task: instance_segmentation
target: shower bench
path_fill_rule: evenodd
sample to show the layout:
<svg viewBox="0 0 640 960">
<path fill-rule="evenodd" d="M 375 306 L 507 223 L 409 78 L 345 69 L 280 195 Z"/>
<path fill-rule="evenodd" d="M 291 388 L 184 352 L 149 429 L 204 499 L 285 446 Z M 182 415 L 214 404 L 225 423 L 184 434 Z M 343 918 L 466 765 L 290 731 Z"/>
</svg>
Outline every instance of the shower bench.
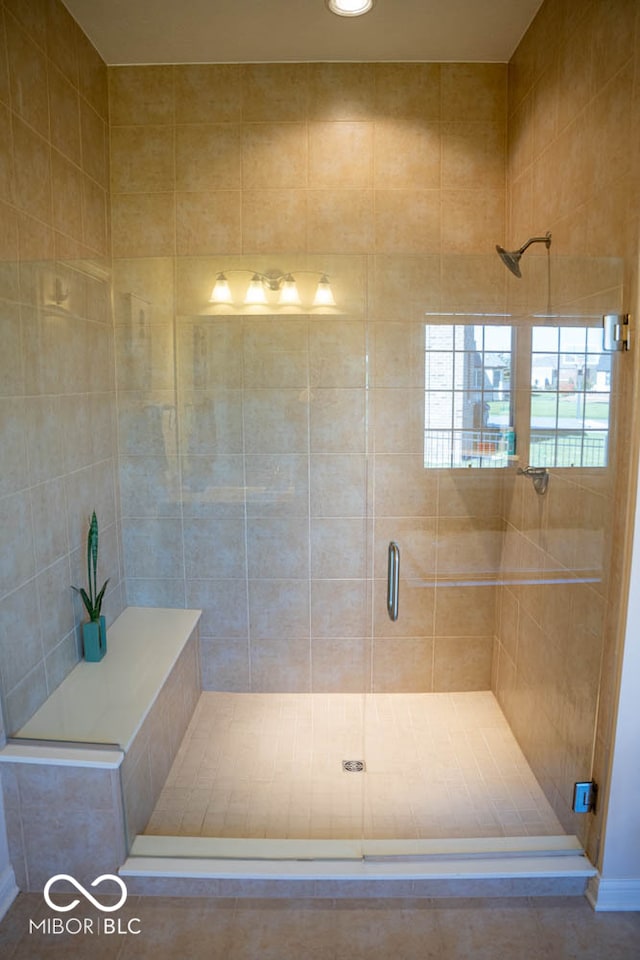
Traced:
<svg viewBox="0 0 640 960">
<path fill-rule="evenodd" d="M 11 858 L 19 888 L 30 891 L 40 891 L 50 877 L 60 873 L 69 874 L 82 883 L 90 883 L 101 874 L 115 873 L 125 859 L 134 836 L 143 829 L 155 805 L 201 693 L 198 641 L 199 610 L 130 607 L 125 610 L 108 629 L 108 651 L 100 663 L 81 661 L 0 752 L 0 769 Z"/>
</svg>

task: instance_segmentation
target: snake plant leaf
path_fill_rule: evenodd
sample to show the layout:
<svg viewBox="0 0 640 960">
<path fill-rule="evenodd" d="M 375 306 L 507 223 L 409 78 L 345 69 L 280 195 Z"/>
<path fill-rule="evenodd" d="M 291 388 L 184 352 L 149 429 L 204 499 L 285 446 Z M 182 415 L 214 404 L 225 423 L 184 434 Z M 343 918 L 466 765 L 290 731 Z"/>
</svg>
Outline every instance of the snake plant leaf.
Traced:
<svg viewBox="0 0 640 960">
<path fill-rule="evenodd" d="M 94 619 L 93 612 L 94 614 L 94 605 L 91 599 L 84 588 L 72 586 L 72 589 L 80 595 L 90 619 Z"/>
<path fill-rule="evenodd" d="M 94 619 L 96 619 L 99 617 L 104 594 L 107 586 L 109 582 L 109 577 L 103 585 L 96 599 L 95 604 L 95 611 L 96 615 Z"/>
<path fill-rule="evenodd" d="M 89 592 L 92 598 L 95 598 L 97 587 L 97 570 L 98 548 L 98 523 L 95 511 L 93 511 L 90 523 L 88 535 L 87 552 L 88 566 L 90 561 L 92 570 L 88 570 L 89 576 Z"/>
</svg>

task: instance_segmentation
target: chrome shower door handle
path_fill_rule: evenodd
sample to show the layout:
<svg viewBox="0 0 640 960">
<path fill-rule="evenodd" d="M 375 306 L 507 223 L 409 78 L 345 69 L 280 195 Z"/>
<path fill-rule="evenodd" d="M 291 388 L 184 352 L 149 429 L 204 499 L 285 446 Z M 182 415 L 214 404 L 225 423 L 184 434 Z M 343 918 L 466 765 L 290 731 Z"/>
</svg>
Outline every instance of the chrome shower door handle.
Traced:
<svg viewBox="0 0 640 960">
<path fill-rule="evenodd" d="M 389 543 L 388 552 L 388 576 L 387 599 L 387 609 L 389 617 L 393 621 L 398 620 L 399 592 L 400 560 L 400 550 L 398 544 L 393 541 Z"/>
</svg>

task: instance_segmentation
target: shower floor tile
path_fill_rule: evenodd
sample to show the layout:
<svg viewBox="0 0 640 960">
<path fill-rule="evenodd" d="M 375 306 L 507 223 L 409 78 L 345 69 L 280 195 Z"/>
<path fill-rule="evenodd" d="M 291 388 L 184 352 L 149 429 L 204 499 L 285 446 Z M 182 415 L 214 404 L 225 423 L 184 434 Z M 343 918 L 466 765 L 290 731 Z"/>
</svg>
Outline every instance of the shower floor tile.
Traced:
<svg viewBox="0 0 640 960">
<path fill-rule="evenodd" d="M 366 838 L 371 839 L 549 835 L 562 835 L 563 829 L 527 763 L 492 692 L 401 694 L 254 694 L 204 692 L 201 696 L 189 727 L 147 827 L 145 834 L 220 837 L 337 839 Z M 344 772 L 343 760 L 364 760 L 365 772 Z"/>
</svg>

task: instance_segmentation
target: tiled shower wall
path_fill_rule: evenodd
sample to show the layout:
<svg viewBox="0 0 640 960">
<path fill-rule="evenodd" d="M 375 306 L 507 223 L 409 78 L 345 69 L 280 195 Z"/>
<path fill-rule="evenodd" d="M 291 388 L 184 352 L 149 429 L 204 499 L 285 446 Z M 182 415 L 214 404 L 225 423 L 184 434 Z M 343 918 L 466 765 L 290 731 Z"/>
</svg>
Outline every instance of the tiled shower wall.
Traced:
<svg viewBox="0 0 640 960">
<path fill-rule="evenodd" d="M 121 610 L 116 484 L 115 393 L 109 271 L 107 126 L 108 106 L 106 67 L 60 2 L 4 2 L 0 4 L 0 309 L 2 344 L 0 351 L 0 529 L 3 535 L 0 562 L 0 673 L 5 732 L 9 735 L 22 725 L 78 660 L 80 647 L 76 626 L 82 618 L 69 585 L 85 583 L 84 548 L 91 510 L 96 509 L 101 525 L 100 575 L 112 578 L 104 609 L 110 621 Z"/>
<path fill-rule="evenodd" d="M 184 605 L 204 608 L 201 636 L 204 685 L 212 689 L 278 691 L 376 691 L 486 689 L 490 683 L 496 600 L 494 584 L 503 532 L 501 479 L 492 473 L 424 471 L 424 310 L 500 308 L 507 287 L 503 266 L 488 250 L 504 235 L 506 69 L 503 65 L 417 64 L 292 64 L 110 68 L 111 154 L 116 343 L 124 555 L 128 603 Z M 214 307 L 207 302 L 218 270 L 225 270 L 236 289 L 250 278 L 232 273 L 238 269 L 294 271 L 309 300 L 316 282 L 301 271 L 329 271 L 339 306 L 334 310 L 282 314 Z M 391 625 L 385 609 L 386 547 L 391 538 L 402 547 L 401 617 Z M 478 586 L 455 586 L 470 577 Z"/>
<path fill-rule="evenodd" d="M 604 470 L 553 471 L 547 497 L 541 502 L 531 487 L 512 479 L 505 486 L 506 551 L 504 573 L 528 576 L 539 582 L 504 588 L 500 594 L 500 631 L 495 663 L 497 693 L 511 725 L 566 829 L 581 836 L 597 863 L 604 803 L 599 804 L 596 817 L 573 816 L 570 811 L 573 782 L 592 777 L 606 790 L 616 697 L 617 659 L 620 650 L 621 586 L 626 580 L 628 518 L 624 507 L 636 478 L 631 475 L 634 397 L 638 358 L 633 352 L 615 357 L 610 467 Z M 640 197 L 636 163 L 640 141 L 640 7 L 632 0 L 605 3 L 576 0 L 547 0 L 509 65 L 509 239 L 516 247 L 528 236 L 552 230 L 552 252 L 561 253 L 551 272 L 551 309 L 598 315 L 610 311 L 633 311 L 636 303 Z M 510 303 L 545 312 L 546 266 L 537 258 L 528 263 L 538 275 L 535 287 L 511 284 Z"/>
</svg>

